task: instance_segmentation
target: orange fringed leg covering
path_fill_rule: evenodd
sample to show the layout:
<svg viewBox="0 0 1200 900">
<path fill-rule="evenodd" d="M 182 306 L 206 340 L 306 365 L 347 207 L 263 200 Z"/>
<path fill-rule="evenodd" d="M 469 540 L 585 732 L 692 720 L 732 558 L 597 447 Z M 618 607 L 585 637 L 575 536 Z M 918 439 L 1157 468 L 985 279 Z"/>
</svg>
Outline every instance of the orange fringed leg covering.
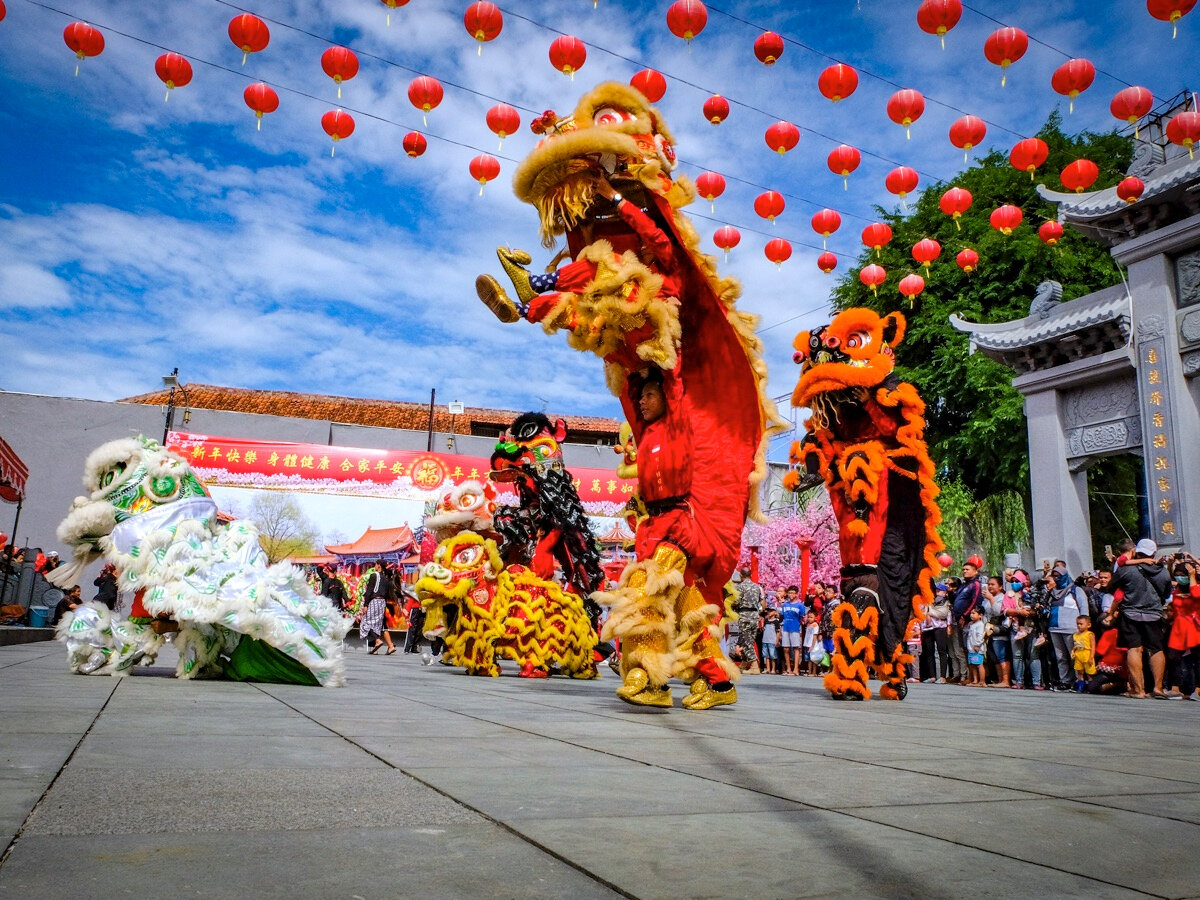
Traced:
<svg viewBox="0 0 1200 900">
<path fill-rule="evenodd" d="M 895 700 L 902 700 L 907 693 L 907 665 L 913 661 L 914 657 L 906 651 L 906 646 L 902 643 L 896 647 L 890 660 L 884 660 L 876 666 L 879 677 L 886 682 L 881 688 L 879 693 L 880 699 Z"/>
<path fill-rule="evenodd" d="M 877 662 L 875 650 L 878 626 L 878 611 L 873 605 L 859 612 L 850 601 L 842 601 L 833 612 L 834 634 L 834 648 L 831 671 L 825 676 L 824 685 L 836 699 L 870 699 L 871 692 L 867 684 L 872 666 Z"/>
</svg>

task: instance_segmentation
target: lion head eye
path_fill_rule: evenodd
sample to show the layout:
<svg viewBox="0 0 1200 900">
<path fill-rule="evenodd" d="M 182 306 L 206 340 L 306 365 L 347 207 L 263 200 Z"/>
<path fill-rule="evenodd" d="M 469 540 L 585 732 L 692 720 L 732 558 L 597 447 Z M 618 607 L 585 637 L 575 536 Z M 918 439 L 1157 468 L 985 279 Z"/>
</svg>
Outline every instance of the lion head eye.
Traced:
<svg viewBox="0 0 1200 900">
<path fill-rule="evenodd" d="M 466 546 L 455 552 L 453 560 L 454 564 L 464 567 L 474 565 L 479 559 L 482 552 L 480 547 L 476 546 Z"/>
<path fill-rule="evenodd" d="M 595 112 L 593 116 L 593 120 L 596 125 L 614 125 L 634 118 L 631 114 L 623 110 L 611 107 L 603 107 Z"/>
<path fill-rule="evenodd" d="M 848 337 L 846 343 L 847 348 L 852 349 L 864 348 L 870 345 L 872 340 L 872 335 L 868 332 L 855 332 Z"/>
</svg>

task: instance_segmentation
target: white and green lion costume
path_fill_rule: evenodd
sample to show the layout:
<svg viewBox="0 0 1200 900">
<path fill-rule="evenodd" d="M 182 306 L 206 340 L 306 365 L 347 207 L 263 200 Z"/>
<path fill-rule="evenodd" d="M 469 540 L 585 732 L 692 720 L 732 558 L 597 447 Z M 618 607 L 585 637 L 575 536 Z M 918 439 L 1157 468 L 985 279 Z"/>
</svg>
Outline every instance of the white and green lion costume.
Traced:
<svg viewBox="0 0 1200 900">
<path fill-rule="evenodd" d="M 92 452 L 86 462 L 83 483 L 89 495 L 75 499 L 70 513 L 57 530 L 59 540 L 73 549 L 74 561 L 53 572 L 51 580 L 61 588 L 75 583 L 88 564 L 101 557 L 116 565 L 121 593 L 135 596 L 135 616 L 122 621 L 102 605 L 88 602 L 62 617 L 56 636 L 68 646 L 70 668 L 77 673 L 125 675 L 138 663 L 149 664 L 164 642 L 152 624 L 162 616 L 177 623 L 178 678 L 217 676 L 244 680 L 341 686 L 344 682 L 343 639 L 351 624 L 325 597 L 314 593 L 297 568 L 285 563 L 269 565 L 254 524 L 247 522 L 218 523 L 217 508 L 184 459 L 154 441 L 143 437 L 111 441 Z"/>
</svg>

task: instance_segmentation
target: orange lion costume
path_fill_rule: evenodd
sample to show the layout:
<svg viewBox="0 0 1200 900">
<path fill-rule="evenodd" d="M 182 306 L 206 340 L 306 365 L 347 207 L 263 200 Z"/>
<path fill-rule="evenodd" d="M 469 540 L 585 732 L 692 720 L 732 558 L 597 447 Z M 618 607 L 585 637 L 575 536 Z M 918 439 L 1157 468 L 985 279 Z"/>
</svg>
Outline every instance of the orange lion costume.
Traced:
<svg viewBox="0 0 1200 900">
<path fill-rule="evenodd" d="M 803 368 L 791 402 L 811 409 L 804 438 L 793 445 L 790 460 L 804 471 L 790 471 L 784 485 L 794 490 L 825 482 L 839 526 L 842 602 L 834 609 L 834 654 L 824 683 L 835 699 L 865 700 L 872 695 L 867 683 L 871 668 L 884 683 L 879 695 L 886 699 L 903 699 L 906 693 L 906 664 L 912 661 L 903 641 L 911 620 L 922 618 L 921 605 L 932 601 L 932 581 L 939 569 L 935 556 L 943 547 L 936 530 L 940 519 L 933 465 L 924 440 L 924 405 L 914 386 L 897 378 L 893 348 L 904 338 L 905 320 L 897 311 L 882 317 L 870 309 L 852 308 L 838 314 L 830 325 L 800 333 L 794 341 L 795 359 Z"/>
<path fill-rule="evenodd" d="M 667 683 L 673 676 L 692 686 L 683 706 L 697 710 L 735 702 L 737 670 L 720 649 L 718 637 L 724 602 L 723 590 L 736 562 L 746 515 L 754 512 L 768 437 L 783 425 L 764 391 L 766 369 L 754 328 L 758 318 L 736 310 L 737 282 L 718 276 L 713 259 L 700 251 L 698 235 L 678 209 L 693 200 L 694 188 L 685 177 L 675 177 L 674 140 L 643 95 L 627 85 L 606 82 L 582 97 L 572 116 L 561 119 L 549 111 L 533 122 L 534 131 L 546 136 L 519 167 L 513 180 L 517 196 L 539 209 L 543 243 L 550 248 L 561 234 L 567 244 L 544 276 L 527 272 L 530 255 L 503 247 L 497 254 L 516 291 L 515 300 L 488 274 L 476 280 L 479 297 L 504 323 L 523 319 L 540 324 L 547 333 L 566 331 L 569 346 L 603 358 L 609 388 L 619 397 L 638 449 L 638 493 L 647 513 L 636 529 L 636 560 L 627 566 L 615 590 L 593 596 L 611 609 L 602 637 L 621 639 L 623 684 L 617 696 L 632 704 L 664 707 L 674 705 Z M 665 413 L 644 414 L 641 400 L 649 390 L 665 399 Z M 571 261 L 556 270 L 551 267 L 567 256 Z"/>
</svg>

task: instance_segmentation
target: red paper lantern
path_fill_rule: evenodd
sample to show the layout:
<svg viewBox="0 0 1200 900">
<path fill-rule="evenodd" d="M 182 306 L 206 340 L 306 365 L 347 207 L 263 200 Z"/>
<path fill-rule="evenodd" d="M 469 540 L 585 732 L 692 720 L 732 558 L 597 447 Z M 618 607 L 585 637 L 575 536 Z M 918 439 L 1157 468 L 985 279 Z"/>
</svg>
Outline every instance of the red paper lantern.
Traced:
<svg viewBox="0 0 1200 900">
<path fill-rule="evenodd" d="M 870 288 L 873 294 L 877 293 L 877 288 L 886 280 L 886 270 L 882 267 L 876 264 L 870 264 L 860 269 L 859 278 L 862 283 Z"/>
<path fill-rule="evenodd" d="M 276 92 L 268 85 L 262 82 L 249 85 L 244 91 L 244 100 L 248 107 L 254 111 L 258 120 L 257 130 L 261 130 L 262 117 L 277 110 L 279 106 L 279 98 Z"/>
<path fill-rule="evenodd" d="M 824 208 L 814 214 L 811 220 L 811 224 L 814 231 L 822 236 L 824 248 L 825 240 L 832 234 L 838 230 L 841 224 L 841 218 L 839 213 L 832 209 Z"/>
<path fill-rule="evenodd" d="M 965 115 L 954 121 L 949 129 L 949 139 L 954 146 L 964 150 L 964 163 L 967 159 L 969 150 L 973 147 L 979 146 L 986 135 L 986 123 L 981 119 L 972 115 Z"/>
<path fill-rule="evenodd" d="M 187 85 L 193 79 L 193 69 L 188 60 L 181 55 L 173 52 L 168 52 L 158 57 L 155 63 L 155 72 L 166 87 L 165 102 L 169 97 L 173 89 Z"/>
<path fill-rule="evenodd" d="M 330 110 L 323 115 L 321 121 L 322 128 L 331 137 L 334 146 L 330 150 L 333 157 L 337 142 L 349 137 L 355 131 L 355 121 L 351 115 L 341 110 Z"/>
<path fill-rule="evenodd" d="M 861 153 L 852 146 L 843 144 L 836 147 L 829 153 L 827 160 L 828 168 L 834 173 L 843 176 L 844 190 L 848 188 L 848 175 L 854 171 L 859 165 L 861 160 Z"/>
<path fill-rule="evenodd" d="M 0 22 L 4 19 L 6 15 L 6 8 L 2 0 L 0 0 Z"/>
<path fill-rule="evenodd" d="M 917 187 L 919 180 L 919 174 L 913 169 L 906 166 L 900 166 L 889 172 L 885 179 L 885 188 L 890 192 L 900 197 L 902 200 Z"/>
<path fill-rule="evenodd" d="M 412 80 L 408 88 L 408 97 L 413 106 L 423 112 L 423 122 L 427 123 L 426 115 L 440 104 L 444 95 L 444 91 L 439 81 L 429 76 L 421 75 Z"/>
<path fill-rule="evenodd" d="M 1052 246 L 1058 243 L 1064 232 L 1063 226 L 1055 220 L 1050 220 L 1043 223 L 1038 229 L 1038 237 L 1046 244 Z"/>
<path fill-rule="evenodd" d="M 754 53 L 757 59 L 765 65 L 773 65 L 781 56 L 785 47 L 783 38 L 777 33 L 770 31 L 766 31 L 755 40 L 754 47 Z"/>
<path fill-rule="evenodd" d="M 499 137 L 501 147 L 505 138 L 518 130 L 520 125 L 520 116 L 517 110 L 508 104 L 500 103 L 491 107 L 486 114 L 485 120 L 489 129 Z"/>
<path fill-rule="evenodd" d="M 838 260 L 835 254 L 827 251 L 818 256 L 817 263 L 819 269 L 826 274 L 831 273 L 836 268 Z"/>
<path fill-rule="evenodd" d="M 562 35 L 554 40 L 549 49 L 549 59 L 554 68 L 567 75 L 574 81 L 574 75 L 585 63 L 587 54 L 586 47 L 582 41 L 572 35 Z"/>
<path fill-rule="evenodd" d="M 391 10 L 407 5 L 410 0 L 380 0 L 388 8 L 387 21 L 387 26 L 390 27 L 391 21 Z"/>
<path fill-rule="evenodd" d="M 833 102 L 838 102 L 850 96 L 857 88 L 859 80 L 856 70 L 850 66 L 841 63 L 837 63 L 824 69 L 818 79 L 818 87 L 821 94 Z"/>
<path fill-rule="evenodd" d="M 789 242 L 783 239 L 776 238 L 769 241 L 764 248 L 764 252 L 767 259 L 779 266 L 792 255 L 792 248 Z"/>
<path fill-rule="evenodd" d="M 359 70 L 359 62 L 357 57 L 350 49 L 340 46 L 329 47 L 322 55 L 321 62 L 323 71 L 331 78 L 337 86 L 337 97 L 341 97 L 341 82 L 354 78 Z"/>
<path fill-rule="evenodd" d="M 75 54 L 80 62 L 87 57 L 94 57 L 103 52 L 105 45 L 103 34 L 96 28 L 84 22 L 74 22 L 65 27 L 63 34 L 64 42 Z M 79 65 L 77 61 L 75 75 L 79 74 Z"/>
<path fill-rule="evenodd" d="M 666 19 L 668 27 L 674 35 L 689 42 L 703 30 L 707 22 L 708 16 L 706 7 L 701 0 L 677 0 L 669 8 L 666 15 Z"/>
<path fill-rule="evenodd" d="M 1200 113 L 1193 111 L 1186 111 L 1177 114 L 1168 122 L 1166 132 L 1168 139 L 1174 144 L 1186 147 L 1189 153 L 1189 159 L 1193 158 L 1195 145 L 1200 139 Z"/>
<path fill-rule="evenodd" d="M 1075 58 L 1064 63 L 1053 73 L 1051 81 L 1052 88 L 1058 93 L 1070 98 L 1069 113 L 1073 113 L 1074 99 L 1093 83 L 1095 75 L 1095 67 L 1089 60 L 1081 58 Z"/>
<path fill-rule="evenodd" d="M 862 230 L 861 238 L 864 245 L 874 250 L 878 254 L 882 247 L 889 243 L 893 235 L 892 229 L 888 225 L 881 223 L 871 223 Z"/>
<path fill-rule="evenodd" d="M 422 155 L 427 149 L 427 140 L 421 133 L 414 131 L 408 133 L 403 137 L 402 146 L 406 153 L 411 158 L 416 158 Z"/>
<path fill-rule="evenodd" d="M 783 196 L 774 191 L 768 191 L 759 195 L 754 202 L 755 212 L 761 217 L 773 222 L 784 211 L 786 204 Z"/>
<path fill-rule="evenodd" d="M 630 83 L 644 95 L 649 102 L 656 103 L 665 95 L 667 84 L 665 77 L 660 73 L 651 69 L 644 69 L 635 74 L 631 79 Z"/>
<path fill-rule="evenodd" d="M 482 196 L 487 183 L 496 178 L 499 174 L 501 169 L 499 161 L 494 157 L 487 154 L 480 154 L 472 159 L 469 164 L 469 170 L 472 177 L 480 183 L 480 196 Z"/>
<path fill-rule="evenodd" d="M 1137 201 L 1141 196 L 1145 189 L 1145 184 L 1141 179 L 1135 176 L 1128 176 L 1119 183 L 1116 189 L 1117 196 L 1127 203 L 1131 204 Z"/>
<path fill-rule="evenodd" d="M 962 5 L 961 0 L 924 0 L 918 8 L 916 16 L 919 27 L 927 33 L 936 35 L 941 38 L 941 47 L 945 48 L 944 35 L 958 23 L 962 14 Z"/>
<path fill-rule="evenodd" d="M 1017 61 L 1024 55 L 1028 48 L 1028 37 L 1024 31 L 1015 27 L 1003 27 L 992 33 L 986 40 L 984 47 L 984 55 L 990 62 L 1001 67 L 1002 71 L 1002 88 L 1006 82 L 1006 70 L 1012 63 Z"/>
<path fill-rule="evenodd" d="M 941 245 L 936 240 L 925 238 L 916 243 L 913 247 L 911 252 L 914 259 L 925 267 L 927 273 L 932 262 L 938 258 L 941 252 Z"/>
<path fill-rule="evenodd" d="M 740 232 L 737 228 L 727 225 L 717 229 L 713 237 L 714 244 L 719 248 L 723 250 L 727 260 L 729 251 L 740 243 L 741 237 Z"/>
<path fill-rule="evenodd" d="M 1177 35 L 1177 23 L 1180 18 L 1192 10 L 1196 4 L 1196 0 L 1147 0 L 1147 9 L 1151 16 L 1160 20 L 1170 22 L 1173 26 L 1173 40 Z"/>
<path fill-rule="evenodd" d="M 947 553 L 941 553 L 936 557 L 937 561 L 942 568 L 949 568 L 953 563 L 953 557 Z"/>
<path fill-rule="evenodd" d="M 939 201 L 939 205 L 943 213 L 952 217 L 956 225 L 956 229 L 961 230 L 959 220 L 971 205 L 973 201 L 972 195 L 968 190 L 958 187 L 952 187 L 943 193 Z"/>
<path fill-rule="evenodd" d="M 1010 164 L 1020 171 L 1029 172 L 1032 181 L 1036 169 L 1042 165 L 1048 157 L 1049 149 L 1046 143 L 1038 138 L 1029 138 L 1018 142 L 1010 152 Z"/>
<path fill-rule="evenodd" d="M 990 222 L 991 226 L 1005 235 L 1010 235 L 1015 228 L 1019 226 L 1023 219 L 1023 212 L 1019 207 L 1009 204 L 998 207 L 990 214 Z"/>
<path fill-rule="evenodd" d="M 730 106 L 727 100 L 719 95 L 714 95 L 704 102 L 703 109 L 703 113 L 706 119 L 714 125 L 718 125 L 726 119 L 730 112 Z"/>
<path fill-rule="evenodd" d="M 977 267 L 979 259 L 978 254 L 972 248 L 966 248 L 959 252 L 956 257 L 956 262 L 960 269 L 969 274 Z"/>
<path fill-rule="evenodd" d="M 262 51 L 269 44 L 270 34 L 267 26 L 260 18 L 248 13 L 244 13 L 233 18 L 230 22 L 228 28 L 228 34 L 233 44 L 244 53 L 242 63 L 244 66 L 249 54 Z"/>
<path fill-rule="evenodd" d="M 1092 161 L 1085 159 L 1080 159 L 1072 162 L 1063 169 L 1060 178 L 1063 185 L 1070 190 L 1081 193 L 1092 185 L 1097 179 L 1099 175 L 1098 166 Z"/>
<path fill-rule="evenodd" d="M 1123 89 L 1114 96 L 1110 104 L 1110 112 L 1115 118 L 1135 125 L 1135 138 L 1139 136 L 1137 124 L 1153 107 L 1153 95 L 1146 87 L 1132 86 Z"/>
<path fill-rule="evenodd" d="M 784 121 L 779 121 L 768 127 L 765 133 L 765 141 L 771 149 L 782 155 L 798 145 L 800 138 L 800 131 L 794 124 Z"/>
<path fill-rule="evenodd" d="M 888 101 L 887 106 L 887 114 L 892 121 L 906 128 L 906 138 L 910 137 L 910 124 L 920 118 L 924 111 L 925 103 L 923 95 L 919 91 L 912 89 L 903 89 L 894 93 Z"/>
<path fill-rule="evenodd" d="M 914 273 L 910 273 L 900 280 L 898 287 L 901 294 L 908 298 L 911 306 L 913 302 L 913 299 L 923 291 L 925 287 L 925 280 L 919 275 Z"/>
<path fill-rule="evenodd" d="M 483 43 L 492 41 L 500 34 L 503 26 L 503 16 L 500 10 L 493 2 L 474 2 L 467 9 L 464 15 L 464 26 L 467 32 L 478 42 L 477 55 L 481 55 Z"/>
<path fill-rule="evenodd" d="M 695 183 L 699 195 L 710 202 L 710 206 L 714 204 L 715 199 L 723 193 L 726 187 L 725 179 L 718 173 L 706 171 L 697 176 Z"/>
</svg>

